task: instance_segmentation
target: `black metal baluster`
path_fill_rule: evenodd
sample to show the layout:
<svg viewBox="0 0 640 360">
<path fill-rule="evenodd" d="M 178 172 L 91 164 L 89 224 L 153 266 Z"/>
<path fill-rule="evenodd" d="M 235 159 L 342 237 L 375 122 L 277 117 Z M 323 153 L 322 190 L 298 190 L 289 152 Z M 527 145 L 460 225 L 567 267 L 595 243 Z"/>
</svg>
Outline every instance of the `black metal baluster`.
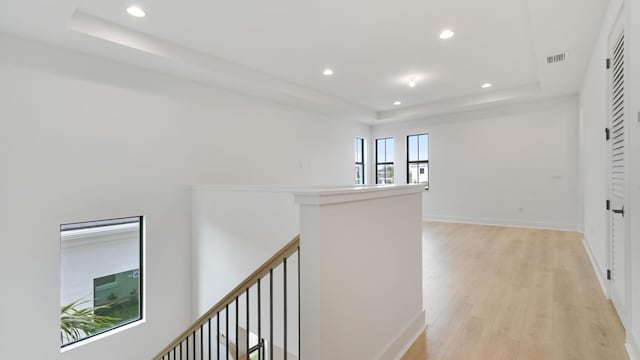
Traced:
<svg viewBox="0 0 640 360">
<path fill-rule="evenodd" d="M 270 269 L 269 274 L 270 272 L 270 278 L 269 282 L 270 286 L 270 347 L 270 354 L 269 359 L 272 360 L 273 358 L 273 269 Z"/>
<path fill-rule="evenodd" d="M 288 359 L 287 358 L 287 259 L 286 256 L 283 260 L 283 289 L 284 299 L 283 303 L 284 311 L 284 360 Z"/>
<path fill-rule="evenodd" d="M 216 324 L 217 329 L 216 344 L 217 360 L 220 360 L 220 343 L 219 339 L 220 335 L 220 312 L 218 312 L 216 317 L 216 321 L 217 325 Z"/>
<path fill-rule="evenodd" d="M 187 336 L 186 339 L 186 360 L 189 360 L 189 336 Z"/>
<path fill-rule="evenodd" d="M 250 347 L 249 340 L 249 329 L 250 324 L 249 319 L 250 316 L 249 311 L 250 307 L 249 292 L 249 288 L 247 288 L 246 291 L 246 356 L 247 360 L 249 360 L 249 351 Z"/>
<path fill-rule="evenodd" d="M 200 360 L 204 359 L 203 358 L 203 326 L 204 326 L 203 324 L 200 328 Z"/>
<path fill-rule="evenodd" d="M 262 340 L 261 333 L 261 279 L 257 279 L 257 292 L 258 312 L 258 341 L 260 344 Z M 262 350 L 258 350 L 258 360 L 262 360 L 261 353 L 262 355 Z"/>
<path fill-rule="evenodd" d="M 211 350 L 212 352 L 211 341 L 212 338 L 211 333 L 211 319 L 209 319 L 208 322 L 208 359 L 210 360 L 212 359 Z"/>
<path fill-rule="evenodd" d="M 180 356 L 180 360 L 182 360 L 182 342 L 180 342 L 179 351 Z"/>
<path fill-rule="evenodd" d="M 301 290 L 300 286 L 301 282 L 300 277 L 300 249 L 299 245 L 297 249 L 298 265 L 298 360 L 300 360 L 301 348 L 301 301 L 300 303 L 301 297 Z"/>
<path fill-rule="evenodd" d="M 236 347 L 235 354 L 235 359 L 238 359 L 239 355 L 238 353 L 239 349 L 239 329 L 239 297 L 235 297 L 235 321 L 236 325 L 235 334 Z"/>
<path fill-rule="evenodd" d="M 227 304 L 225 308 L 226 318 L 226 328 L 225 332 L 226 344 L 226 360 L 229 360 L 229 314 L 229 305 Z"/>
</svg>

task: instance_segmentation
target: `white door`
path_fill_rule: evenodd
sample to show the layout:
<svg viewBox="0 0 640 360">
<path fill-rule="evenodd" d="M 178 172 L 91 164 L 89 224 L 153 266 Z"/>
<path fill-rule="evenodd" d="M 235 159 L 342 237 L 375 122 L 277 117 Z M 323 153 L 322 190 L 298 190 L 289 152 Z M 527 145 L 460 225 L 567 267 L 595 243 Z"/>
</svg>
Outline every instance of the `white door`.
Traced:
<svg viewBox="0 0 640 360">
<path fill-rule="evenodd" d="M 626 223 L 624 215 L 624 210 L 627 194 L 627 161 L 625 152 L 626 144 L 625 111 L 625 41 L 623 29 L 617 25 L 609 38 L 609 99 L 610 103 L 609 110 L 609 126 L 610 170 L 610 213 L 610 256 L 611 298 L 623 323 L 626 323 L 627 295 L 627 265 L 626 257 L 628 253 L 626 247 Z"/>
</svg>

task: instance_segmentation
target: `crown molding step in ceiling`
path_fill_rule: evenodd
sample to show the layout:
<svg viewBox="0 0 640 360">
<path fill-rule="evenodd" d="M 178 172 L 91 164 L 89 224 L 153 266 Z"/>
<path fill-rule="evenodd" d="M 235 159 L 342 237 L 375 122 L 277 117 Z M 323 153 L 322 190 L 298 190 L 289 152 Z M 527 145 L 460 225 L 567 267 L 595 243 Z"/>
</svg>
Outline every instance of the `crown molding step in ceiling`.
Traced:
<svg viewBox="0 0 640 360">
<path fill-rule="evenodd" d="M 577 93 L 607 5 L 607 1 L 553 0 L 488 0 L 481 2 L 466 0 L 407 2 L 391 2 L 379 0 L 325 1 L 318 3 L 305 3 L 292 0 L 207 2 L 194 0 L 174 1 L 162 0 L 137 2 L 86 0 L 34 1 L 6 0 L 0 16 L 0 31 L 146 68 L 201 83 L 340 118 L 372 124 L 412 119 L 439 114 Z"/>
</svg>

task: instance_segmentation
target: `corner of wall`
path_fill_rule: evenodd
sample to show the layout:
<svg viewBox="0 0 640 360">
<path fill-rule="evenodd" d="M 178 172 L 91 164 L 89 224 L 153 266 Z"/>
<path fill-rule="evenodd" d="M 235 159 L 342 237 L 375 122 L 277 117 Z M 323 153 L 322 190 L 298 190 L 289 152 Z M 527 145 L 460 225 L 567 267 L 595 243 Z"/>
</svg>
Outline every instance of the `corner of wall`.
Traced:
<svg viewBox="0 0 640 360">
<path fill-rule="evenodd" d="M 408 326 L 386 347 L 378 358 L 378 360 L 400 360 L 426 328 L 426 314 L 423 308 Z"/>
</svg>

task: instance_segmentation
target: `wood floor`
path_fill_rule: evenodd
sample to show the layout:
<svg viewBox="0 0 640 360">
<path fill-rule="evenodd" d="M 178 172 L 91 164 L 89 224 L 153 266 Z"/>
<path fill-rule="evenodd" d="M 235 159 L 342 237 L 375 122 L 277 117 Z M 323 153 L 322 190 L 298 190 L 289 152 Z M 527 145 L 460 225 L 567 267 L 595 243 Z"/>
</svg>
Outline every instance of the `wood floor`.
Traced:
<svg viewBox="0 0 640 360">
<path fill-rule="evenodd" d="M 402 360 L 426 359 L 431 360 L 515 359 L 590 360 L 607 360 L 628 359 L 624 347 L 624 330 L 609 301 L 604 297 L 582 243 L 581 235 L 570 232 L 440 223 L 425 223 L 423 230 L 424 276 L 424 295 L 428 329 L 405 355 Z"/>
</svg>

